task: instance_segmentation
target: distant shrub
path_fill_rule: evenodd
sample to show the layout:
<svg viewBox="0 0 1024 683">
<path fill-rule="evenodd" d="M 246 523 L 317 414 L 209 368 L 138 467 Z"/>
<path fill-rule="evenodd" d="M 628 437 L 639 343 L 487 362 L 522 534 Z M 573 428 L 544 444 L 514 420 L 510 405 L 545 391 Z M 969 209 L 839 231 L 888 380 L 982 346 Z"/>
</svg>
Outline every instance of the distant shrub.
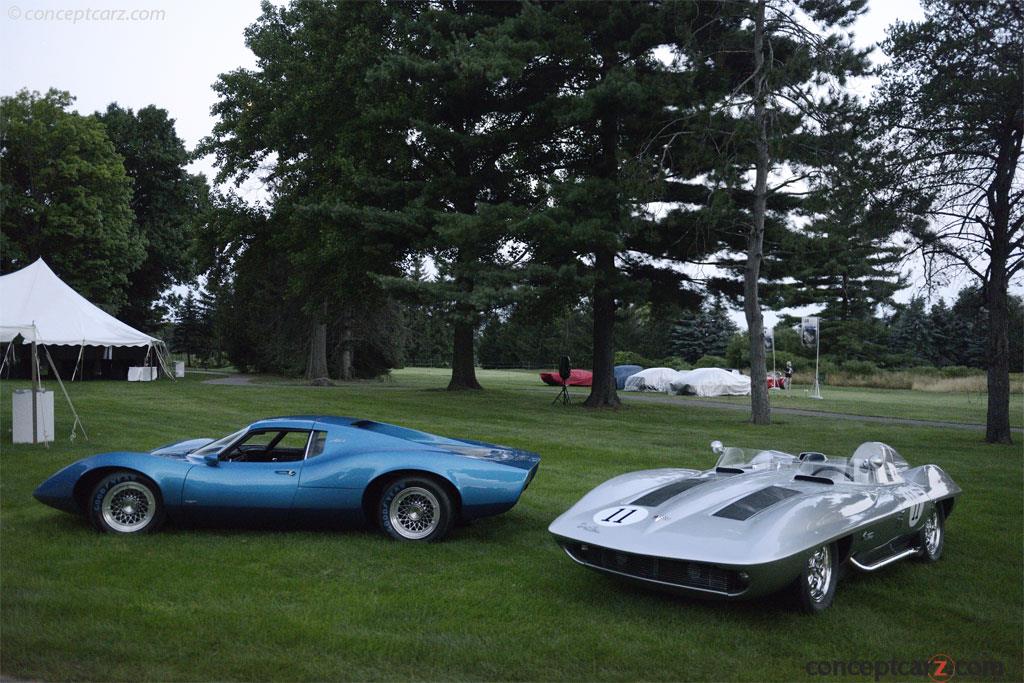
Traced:
<svg viewBox="0 0 1024 683">
<path fill-rule="evenodd" d="M 647 367 L 669 367 L 678 370 L 687 370 L 691 369 L 691 365 L 682 358 L 678 356 L 671 356 L 659 359 L 654 359 L 651 361 L 652 365 Z"/>
<path fill-rule="evenodd" d="M 694 368 L 706 368 L 710 367 L 727 368 L 728 366 L 726 359 L 720 356 L 704 355 L 694 363 Z"/>
<path fill-rule="evenodd" d="M 866 375 L 878 372 L 878 368 L 871 361 L 855 360 L 842 362 L 841 368 L 844 373 Z"/>
<path fill-rule="evenodd" d="M 983 370 L 960 365 L 953 365 L 940 368 L 941 376 L 947 378 L 952 378 L 969 377 L 986 374 Z"/>
<path fill-rule="evenodd" d="M 614 359 L 616 365 L 639 365 L 646 368 L 658 367 L 652 360 L 632 351 L 616 351 Z"/>
</svg>

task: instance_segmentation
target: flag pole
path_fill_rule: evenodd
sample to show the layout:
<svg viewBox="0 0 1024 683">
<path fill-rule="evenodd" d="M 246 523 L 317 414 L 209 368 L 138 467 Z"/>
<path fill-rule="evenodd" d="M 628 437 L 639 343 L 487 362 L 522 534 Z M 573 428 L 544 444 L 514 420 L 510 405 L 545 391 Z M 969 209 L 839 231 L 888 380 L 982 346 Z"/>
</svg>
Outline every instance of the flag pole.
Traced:
<svg viewBox="0 0 1024 683">
<path fill-rule="evenodd" d="M 822 399 L 820 388 L 820 374 L 819 370 L 820 354 L 820 319 L 817 318 L 815 328 L 816 354 L 815 381 L 814 388 L 811 396 L 809 397 L 816 399 Z"/>
</svg>

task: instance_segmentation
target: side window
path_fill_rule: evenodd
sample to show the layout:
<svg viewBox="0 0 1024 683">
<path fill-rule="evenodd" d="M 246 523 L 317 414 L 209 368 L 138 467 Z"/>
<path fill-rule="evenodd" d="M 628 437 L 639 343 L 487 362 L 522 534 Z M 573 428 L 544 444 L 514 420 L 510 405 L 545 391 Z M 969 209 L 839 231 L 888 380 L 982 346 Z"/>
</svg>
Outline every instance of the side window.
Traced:
<svg viewBox="0 0 1024 683">
<path fill-rule="evenodd" d="M 327 431 L 315 431 L 306 457 L 308 459 L 321 455 L 324 451 L 327 435 Z"/>
<path fill-rule="evenodd" d="M 265 461 L 265 456 L 270 446 L 281 432 L 274 430 L 272 431 L 257 431 L 251 432 L 222 455 L 222 459 L 234 461 L 250 462 Z"/>
<path fill-rule="evenodd" d="M 240 462 L 278 462 L 301 461 L 305 454 L 310 432 L 301 430 L 264 430 L 252 432 L 221 457 L 225 459 Z"/>
</svg>

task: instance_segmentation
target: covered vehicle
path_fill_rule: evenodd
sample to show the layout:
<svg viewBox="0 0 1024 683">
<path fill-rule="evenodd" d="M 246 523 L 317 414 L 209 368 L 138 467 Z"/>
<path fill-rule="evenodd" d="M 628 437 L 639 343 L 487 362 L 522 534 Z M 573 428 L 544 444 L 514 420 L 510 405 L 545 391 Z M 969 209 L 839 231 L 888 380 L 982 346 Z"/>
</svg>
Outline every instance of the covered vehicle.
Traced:
<svg viewBox="0 0 1024 683">
<path fill-rule="evenodd" d="M 673 368 L 659 367 L 646 369 L 629 376 L 624 382 L 623 391 L 642 391 L 670 392 L 670 383 L 681 374 Z"/>
<path fill-rule="evenodd" d="M 592 372 L 588 370 L 576 369 L 571 369 L 570 375 L 565 384 L 569 386 L 573 386 L 588 387 L 592 386 Z M 540 377 L 545 384 L 556 386 L 562 386 L 563 382 L 558 371 L 553 371 L 540 373 Z"/>
<path fill-rule="evenodd" d="M 617 389 L 622 391 L 625 387 L 625 383 L 628 377 L 645 369 L 641 366 L 637 365 L 616 365 L 613 370 Z"/>
<path fill-rule="evenodd" d="M 720 456 L 713 470 L 663 469 L 626 473 L 597 486 L 548 527 L 570 558 L 586 567 L 653 586 L 699 596 L 733 599 L 753 597 L 789 588 L 805 612 L 818 612 L 831 605 L 842 566 L 870 573 L 904 558 L 915 557 L 931 563 L 943 554 L 945 523 L 961 490 L 939 466 L 929 464 L 911 468 L 893 448 L 878 442 L 863 443 L 850 458 L 831 458 L 815 451 L 793 455 L 777 451 L 724 448 L 716 441 L 712 447 Z"/>
<path fill-rule="evenodd" d="M 719 368 L 700 368 L 694 370 L 679 372 L 675 378 L 670 381 L 670 389 L 672 393 L 694 395 L 701 397 L 711 397 L 729 395 L 749 395 L 751 390 L 751 377 Z"/>
<path fill-rule="evenodd" d="M 147 452 L 120 451 L 94 455 L 67 466 L 42 483 L 34 493 L 36 499 L 57 509 L 87 516 L 98 531 L 128 534 L 154 532 L 166 517 L 187 522 L 345 522 L 372 521 L 393 538 L 405 541 L 435 541 L 445 536 L 453 522 L 499 514 L 513 507 L 536 473 L 540 458 L 534 453 L 473 440 L 448 438 L 371 420 L 325 416 L 295 416 L 261 420 L 216 441 L 208 438 L 182 441 Z"/>
</svg>

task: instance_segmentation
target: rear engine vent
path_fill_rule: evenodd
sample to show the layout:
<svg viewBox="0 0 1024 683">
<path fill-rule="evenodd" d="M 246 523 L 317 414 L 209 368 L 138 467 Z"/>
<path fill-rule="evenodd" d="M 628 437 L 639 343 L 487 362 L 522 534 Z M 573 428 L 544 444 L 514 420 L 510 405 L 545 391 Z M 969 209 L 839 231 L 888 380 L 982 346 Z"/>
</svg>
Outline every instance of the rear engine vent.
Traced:
<svg viewBox="0 0 1024 683">
<path fill-rule="evenodd" d="M 795 490 L 774 486 L 769 486 L 746 496 L 717 511 L 714 516 L 742 521 L 747 519 L 764 509 L 799 493 Z"/>
</svg>

